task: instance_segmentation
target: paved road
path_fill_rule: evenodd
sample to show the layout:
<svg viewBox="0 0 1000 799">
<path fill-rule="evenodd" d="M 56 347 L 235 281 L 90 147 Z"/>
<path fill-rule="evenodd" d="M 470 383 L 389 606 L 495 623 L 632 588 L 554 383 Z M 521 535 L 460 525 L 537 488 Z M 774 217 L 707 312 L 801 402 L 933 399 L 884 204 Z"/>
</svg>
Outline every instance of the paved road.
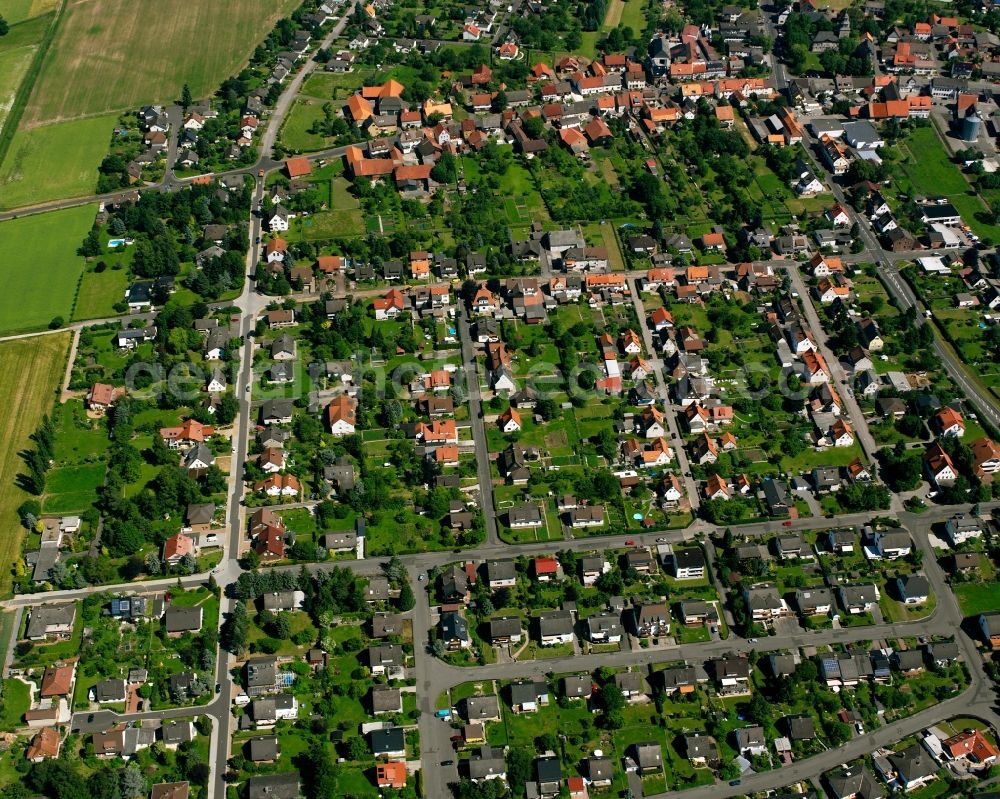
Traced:
<svg viewBox="0 0 1000 799">
<path fill-rule="evenodd" d="M 270 117 L 267 127 L 261 140 L 260 151 L 262 159 L 271 158 L 274 144 L 286 115 L 292 106 L 305 80 L 315 69 L 318 63 L 311 56 L 294 76 L 277 101 Z M 357 4 L 357 0 L 353 0 L 350 4 L 343 9 L 342 16 L 327 34 L 317 48 L 309 52 L 313 53 L 322 48 L 328 48 L 336 37 L 340 35 L 353 13 Z"/>
<path fill-rule="evenodd" d="M 671 446 L 678 464 L 680 476 L 685 486 L 686 493 L 692 508 L 696 511 L 700 506 L 700 496 L 697 485 L 692 476 L 690 463 L 680 434 L 677 410 L 671 401 L 664 377 L 665 366 L 659 350 L 655 346 L 639 290 L 637 277 L 633 276 L 629 278 L 630 293 L 646 351 L 649 355 L 649 365 L 655 373 L 656 393 L 660 400 L 668 426 Z"/>
<path fill-rule="evenodd" d="M 869 461 L 873 460 L 879 447 L 870 432 L 863 414 L 852 392 L 847 390 L 848 385 L 847 373 L 834 352 L 829 348 L 823 326 L 797 263 L 793 263 L 785 267 L 794 289 L 798 294 L 808 322 L 814 332 L 819 350 L 826 360 L 831 373 L 832 383 L 837 390 L 846 413 L 856 433 L 856 437 Z"/>
<path fill-rule="evenodd" d="M 826 169 L 821 158 L 815 157 L 816 141 L 804 127 L 803 134 L 803 143 L 817 173 L 825 176 L 835 198 L 848 213 L 852 224 L 858 223 L 866 250 L 854 256 L 855 261 L 873 261 L 889 292 L 902 308 L 917 306 L 917 325 L 927 324 L 921 304 L 903 284 L 903 280 L 898 274 L 897 263 L 927 254 L 927 250 L 902 253 L 894 253 L 884 250 L 871 228 L 867 219 L 856 213 L 846 198 L 842 187 Z M 934 342 L 934 348 L 950 377 L 958 384 L 975 407 L 993 426 L 1000 426 L 1000 401 L 978 381 L 948 345 L 937 335 Z M 776 86 L 780 89 L 786 85 L 783 64 L 772 58 Z M 774 26 L 767 22 L 772 32 Z"/>
<path fill-rule="evenodd" d="M 482 397 L 474 339 L 471 332 L 472 322 L 464 302 L 459 302 L 457 321 L 461 327 L 462 355 L 463 368 L 465 369 L 470 421 L 476 452 L 477 473 L 480 495 L 480 506 L 484 515 L 487 545 L 498 546 L 500 542 L 492 486 L 492 474 L 490 466 L 489 450 L 483 416 Z"/>
<path fill-rule="evenodd" d="M 580 551 L 623 546 L 627 537 L 650 546 L 660 537 L 675 543 L 718 530 L 700 520 L 687 529 L 507 547 L 500 542 L 493 508 L 492 485 L 482 418 L 478 373 L 464 308 L 458 317 L 463 327 L 463 361 L 468 377 L 473 436 L 477 446 L 477 466 L 487 531 L 487 541 L 476 550 L 462 553 L 441 552 L 404 556 L 417 602 L 411 614 L 416 652 L 415 665 L 424 774 L 425 796 L 446 797 L 448 783 L 456 778 L 454 767 L 440 766 L 440 760 L 451 759 L 451 726 L 432 717 L 438 694 L 464 681 L 536 676 L 548 671 L 579 671 L 605 665 L 646 664 L 676 659 L 700 660 L 752 645 L 738 638 L 648 650 L 486 666 L 471 670 L 447 665 L 426 654 L 431 616 L 423 573 L 456 560 L 550 553 L 555 547 Z M 934 508 L 922 516 L 898 514 L 924 553 L 924 570 L 939 599 L 933 617 L 917 623 L 887 624 L 814 633 L 802 630 L 764 639 L 751 646 L 762 651 L 917 634 L 956 634 L 973 678 L 969 689 L 960 697 L 939 704 L 913 717 L 852 740 L 848 745 L 776 771 L 748 778 L 740 786 L 712 785 L 683 794 L 698 799 L 746 793 L 812 777 L 822 771 L 955 714 L 975 714 L 1000 727 L 1000 721 L 992 711 L 993 692 L 973 642 L 960 631 L 962 616 L 930 549 L 927 531 L 958 508 Z M 215 578 L 225 587 L 241 573 L 237 561 L 244 530 L 243 485 L 240 477 L 247 454 L 253 409 L 247 389 L 252 378 L 252 343 L 248 340 L 242 349 L 236 386 L 241 406 L 232 434 L 236 448 L 233 454 L 226 513 L 229 526 L 227 550 Z M 234 659 L 221 651 L 215 673 L 221 692 L 206 706 L 127 716 L 129 720 L 204 714 L 213 719 L 210 753 L 212 796 L 225 797 L 224 776 L 232 726 L 231 706 L 234 686 L 228 674 Z M 270 171 L 281 165 L 270 156 L 282 122 L 300 86 L 316 65 L 310 60 L 289 83 L 271 115 L 261 141 L 261 159 L 256 165 L 222 174 L 253 174 L 259 169 Z M 20 614 L 26 606 L 78 599 L 100 591 L 159 591 L 177 583 L 171 579 L 16 597 L 2 604 Z M 862 222 L 868 251 L 848 260 L 876 260 L 891 292 L 913 302 L 893 265 L 915 254 L 883 252 Z M 240 311 L 240 333 L 246 335 L 269 299 L 254 293 L 252 278 L 260 250 L 253 246 L 247 256 L 247 279 L 242 295 L 234 304 Z M 984 399 L 956 359 L 940 351 L 949 372 L 994 423 L 1000 425 L 1000 416 L 992 402 Z M 787 527 L 775 521 L 739 527 L 739 532 L 751 536 L 823 526 L 823 519 L 797 519 Z M 359 575 L 371 575 L 381 567 L 377 559 L 310 565 L 315 571 L 345 565 Z M 98 197 L 62 201 L 0 214 L 0 219 L 96 201 Z M 874 514 L 851 514 L 837 518 L 837 524 L 861 525 Z M 343 146 L 308 155 L 312 161 L 342 156 Z M 162 187 L 175 191 L 191 181 L 176 179 L 169 170 Z M 223 596 L 220 622 L 232 611 L 233 600 Z M 205 574 L 182 578 L 183 585 L 195 585 L 207 579 Z M 251 215 L 251 241 L 260 231 L 260 220 Z M 257 180 L 254 206 L 263 195 L 263 180 Z M 641 321 L 645 316 L 633 284 L 633 295 Z M 678 461 L 687 473 L 683 450 L 678 446 Z M 789 261 L 773 258 L 772 266 L 789 267 Z M 782 66 L 776 66 L 776 79 L 784 86 Z M 677 442 L 676 420 L 670 414 L 671 432 Z M 867 432 L 863 423 L 855 423 L 860 436 Z M 74 324 L 77 331 L 83 326 L 110 320 Z M 644 329 L 650 354 L 655 353 Z M 642 273 L 629 273 L 633 283 Z M 833 369 L 837 359 L 827 356 Z M 698 494 L 689 488 L 694 503 Z"/>
<path fill-rule="evenodd" d="M 253 301 L 255 297 L 253 278 L 260 252 L 259 248 L 251 246 L 248 251 L 244 289 L 235 305 L 241 310 L 240 333 L 244 340 L 235 388 L 240 404 L 239 414 L 234 422 L 232 436 L 235 447 L 230 466 L 228 507 L 229 539 L 225 555 L 217 580 L 221 586 L 227 586 L 238 578 L 240 571 L 238 561 L 241 541 L 245 527 L 242 502 L 244 491 L 243 472 L 248 450 L 250 432 L 253 428 L 252 419 L 251 386 L 253 379 L 253 338 L 248 335 L 256 325 L 256 312 Z M 231 738 L 232 715 L 230 709 L 235 687 L 229 675 L 235 658 L 220 647 L 216 679 L 221 688 L 210 750 L 212 796 L 225 797 L 224 777 Z M 234 600 L 223 591 L 220 608 L 220 626 L 233 609 Z M 260 232 L 261 218 L 250 212 L 250 240 L 255 241 Z M 264 196 L 264 179 L 258 179 L 251 208 L 256 207 Z"/>
</svg>

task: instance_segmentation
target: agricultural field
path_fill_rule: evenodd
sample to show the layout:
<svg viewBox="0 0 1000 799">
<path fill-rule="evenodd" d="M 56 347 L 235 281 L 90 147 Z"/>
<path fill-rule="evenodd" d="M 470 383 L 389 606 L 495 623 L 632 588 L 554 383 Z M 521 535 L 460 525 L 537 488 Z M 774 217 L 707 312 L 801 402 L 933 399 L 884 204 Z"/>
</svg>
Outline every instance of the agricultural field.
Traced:
<svg viewBox="0 0 1000 799">
<path fill-rule="evenodd" d="M 197 97 L 212 93 L 221 81 L 238 70 L 256 44 L 279 18 L 298 5 L 294 0 L 209 3 L 151 2 L 132 3 L 125 0 L 95 0 L 68 4 L 41 69 L 33 83 L 19 127 L 0 167 L 0 207 L 8 208 L 93 192 L 97 167 L 107 150 L 108 137 L 120 111 L 155 101 L 168 102 L 177 97 L 186 82 Z M 15 15 L 39 13 L 55 4 L 50 0 L 16 0 Z M 191 41 L 198 40 L 197 58 L 188 59 L 176 57 Z M 0 71 L 7 77 L 18 64 L 4 64 Z M 14 97 L 1 96 L 0 108 L 6 108 Z M 232 17 L 238 10 L 242 24 L 232 25 Z"/>
<path fill-rule="evenodd" d="M 272 28 L 275 22 L 298 4 L 293 0 L 250 0 L 190 3 L 179 0 L 142 1 L 122 0 L 95 0 L 70 3 L 25 111 L 24 122 L 30 125 L 69 119 L 137 106 L 149 102 L 174 100 L 186 81 L 196 97 L 207 95 L 245 62 L 255 44 Z M 241 24 L 232 24 L 237 13 Z M 191 50 L 190 43 L 196 41 L 199 45 Z M 177 57 L 182 52 L 195 57 Z"/>
<path fill-rule="evenodd" d="M 83 268 L 83 259 L 74 253 L 93 222 L 96 206 L 87 205 L 8 221 L 0 223 L 0 245 L 8 252 L 30 253 L 31 268 L 9 270 L 6 280 L 5 290 L 0 298 L 0 335 L 41 328 L 56 316 L 70 317 L 77 288 Z"/>
<path fill-rule="evenodd" d="M 612 0 L 608 3 L 604 21 L 601 27 L 601 32 L 606 32 L 618 26 L 629 27 L 638 34 L 645 28 L 644 5 L 643 0 Z"/>
<path fill-rule="evenodd" d="M 9 24 L 13 26 L 23 21 L 35 18 L 54 10 L 58 4 L 58 0 L 6 0 L 3 7 L 3 15 Z"/>
<path fill-rule="evenodd" d="M 52 19 L 51 14 L 19 21 L 6 17 L 11 27 L 6 36 L 0 38 L 0 74 L 4 75 L 5 80 L 0 92 L 0 131 L 14 103 L 18 89 L 23 79 L 28 72 L 39 45 Z"/>
<path fill-rule="evenodd" d="M 1 471 L 8 478 L 0 482 L 0 519 L 7 532 L 0 542 L 0 594 L 9 594 L 11 584 L 10 566 L 19 555 L 23 530 L 18 521 L 16 509 L 29 496 L 15 485 L 14 476 L 20 471 L 22 464 L 17 453 L 28 443 L 28 437 L 36 428 L 42 416 L 51 410 L 54 392 L 61 382 L 70 341 L 68 332 L 36 337 L 29 342 L 17 341 L 0 343 L 0 386 L 0 410 L 7 421 L 0 442 Z"/>
<path fill-rule="evenodd" d="M 89 195 L 95 190 L 98 167 L 106 153 L 108 140 L 117 118 L 116 113 L 28 128 L 20 127 L 15 133 L 6 157 L 0 167 L 0 208 L 13 208 L 60 198 Z"/>
</svg>

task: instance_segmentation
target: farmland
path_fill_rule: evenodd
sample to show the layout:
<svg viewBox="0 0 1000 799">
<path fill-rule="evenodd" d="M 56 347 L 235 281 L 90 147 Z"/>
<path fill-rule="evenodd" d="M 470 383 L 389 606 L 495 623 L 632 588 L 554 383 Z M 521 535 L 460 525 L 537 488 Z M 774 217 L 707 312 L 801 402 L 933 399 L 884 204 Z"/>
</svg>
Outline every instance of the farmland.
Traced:
<svg viewBox="0 0 1000 799">
<path fill-rule="evenodd" d="M 190 3 L 179 0 L 132 0 L 95 0 L 70 3 L 28 104 L 23 121 L 29 125 L 69 119 L 126 108 L 154 101 L 169 101 L 177 97 L 186 81 L 196 97 L 213 91 L 222 80 L 240 67 L 256 44 L 280 17 L 296 6 L 295 0 L 281 0 L 277 3 L 260 0 L 228 0 Z"/>
<path fill-rule="evenodd" d="M 57 6 L 57 0 L 7 0 L 3 7 L 3 15 L 9 24 L 14 25 L 23 21 L 34 18 L 52 11 Z"/>
<path fill-rule="evenodd" d="M 222 80 L 237 71 L 274 22 L 298 4 L 293 0 L 270 3 L 260 0 L 189 3 L 115 0 L 69 1 L 38 74 L 30 73 L 23 88 L 29 91 L 20 124 L 0 167 L 0 207 L 9 208 L 60 198 L 84 195 L 94 191 L 97 167 L 106 153 L 110 134 L 119 112 L 153 101 L 171 102 L 186 82 L 197 97 L 213 92 Z M 10 55 L 0 55 L 0 73 L 8 76 L 26 73 L 30 58 L 19 59 L 13 54 L 23 52 L 6 46 Z M 40 13 L 55 4 L 50 0 L 16 0 L 12 18 Z M 39 25 L 38 35 L 25 43 L 32 53 L 44 29 L 41 19 L 11 29 Z M 0 117 L 14 101 L 13 89 L 0 95 Z M 200 43 L 193 58 L 177 58 L 196 39 Z M 240 24 L 232 24 L 238 11 Z"/>
<path fill-rule="evenodd" d="M 15 133 L 6 157 L 0 168 L 0 208 L 12 208 L 59 198 L 88 195 L 94 191 L 97 177 L 97 168 L 107 151 L 107 143 L 117 116 L 112 114 L 29 128 L 20 127 Z"/>
<path fill-rule="evenodd" d="M 21 462 L 17 453 L 27 444 L 29 434 L 34 431 L 41 417 L 51 409 L 54 393 L 61 380 L 69 345 L 69 333 L 61 333 L 37 337 L 28 342 L 22 341 L 0 343 L 0 376 L 3 388 L 0 392 L 0 411 L 8 421 L 1 438 L 2 472 L 9 477 L 0 483 L 0 519 L 8 532 L 0 544 L 0 563 L 5 565 L 0 571 L 0 593 L 6 594 L 10 592 L 11 578 L 9 565 L 13 563 L 19 554 L 23 529 L 18 522 L 16 510 L 28 495 L 15 485 L 14 476 L 21 470 Z"/>
<path fill-rule="evenodd" d="M 88 205 L 7 221 L 0 223 L 0 244 L 9 252 L 30 253 L 30 268 L 12 269 L 7 272 L 5 290 L 0 298 L 0 333 L 8 333 L 44 327 L 57 314 L 68 319 L 73 308 L 74 297 L 83 267 L 83 259 L 74 253 L 93 221 L 96 207 Z"/>
<path fill-rule="evenodd" d="M 0 129 L 1 131 L 15 100 L 18 86 L 29 68 L 32 59 L 37 49 L 36 42 L 27 41 L 19 46 L 3 47 L 0 51 L 0 74 L 5 75 L 5 81 L 0 92 Z M 30 22 L 21 27 L 30 27 Z"/>
</svg>

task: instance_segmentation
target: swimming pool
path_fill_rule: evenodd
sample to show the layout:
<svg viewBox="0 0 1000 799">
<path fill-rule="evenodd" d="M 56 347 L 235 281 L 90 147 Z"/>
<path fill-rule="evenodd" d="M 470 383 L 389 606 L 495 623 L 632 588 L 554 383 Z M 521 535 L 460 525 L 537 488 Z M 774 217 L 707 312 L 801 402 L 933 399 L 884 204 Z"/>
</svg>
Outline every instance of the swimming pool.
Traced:
<svg viewBox="0 0 1000 799">
<path fill-rule="evenodd" d="M 116 238 L 109 240 L 108 245 L 109 249 L 113 249 L 119 246 L 125 245 L 126 242 L 124 238 Z"/>
</svg>

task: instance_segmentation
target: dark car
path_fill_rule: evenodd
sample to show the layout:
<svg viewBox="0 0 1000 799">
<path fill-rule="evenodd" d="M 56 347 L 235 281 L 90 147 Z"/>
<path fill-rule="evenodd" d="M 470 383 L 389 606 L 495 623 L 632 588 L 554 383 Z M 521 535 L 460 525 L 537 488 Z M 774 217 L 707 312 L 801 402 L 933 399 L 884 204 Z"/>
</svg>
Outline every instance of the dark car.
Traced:
<svg viewBox="0 0 1000 799">
<path fill-rule="evenodd" d="M 450 760 L 445 760 L 441 761 L 441 766 L 450 766 L 454 765 L 454 761 L 449 759 Z"/>
<path fill-rule="evenodd" d="M 730 786 L 736 786 L 740 785 L 741 781 L 740 779 L 734 779 L 736 780 L 731 780 L 729 783 Z"/>
<path fill-rule="evenodd" d="M 463 740 L 463 736 L 461 735 L 455 735 L 449 739 L 453 742 L 462 742 Z"/>
</svg>

